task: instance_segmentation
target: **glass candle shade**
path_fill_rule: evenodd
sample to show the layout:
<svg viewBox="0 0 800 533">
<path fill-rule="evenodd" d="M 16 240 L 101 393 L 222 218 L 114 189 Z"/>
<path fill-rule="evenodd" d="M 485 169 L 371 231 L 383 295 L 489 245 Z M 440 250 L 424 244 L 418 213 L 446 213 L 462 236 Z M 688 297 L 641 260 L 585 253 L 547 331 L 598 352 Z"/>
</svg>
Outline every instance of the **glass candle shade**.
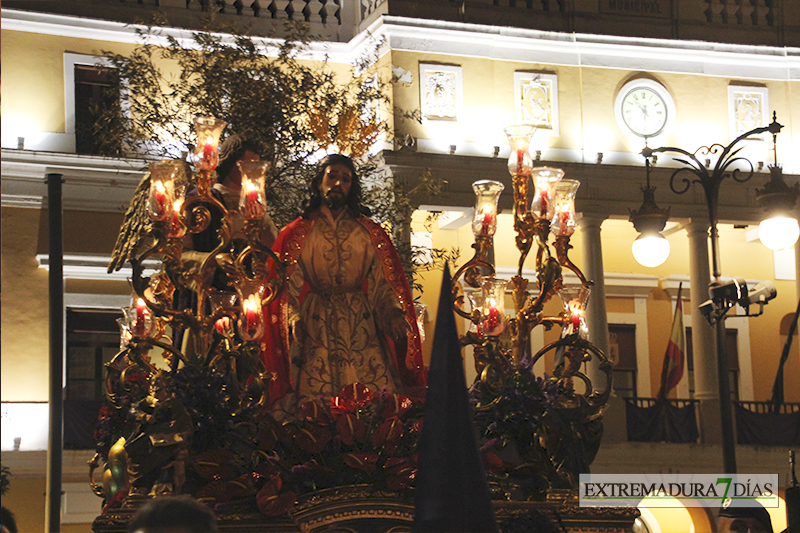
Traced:
<svg viewBox="0 0 800 533">
<path fill-rule="evenodd" d="M 221 134 L 227 124 L 225 121 L 211 117 L 196 117 L 194 120 L 194 126 L 197 137 L 197 142 L 195 148 L 195 167 L 202 170 L 213 170 L 217 167 L 219 160 L 218 147 Z"/>
<path fill-rule="evenodd" d="M 476 202 L 474 212 L 472 227 L 474 235 L 492 236 L 495 234 L 497 226 L 497 205 L 499 197 L 504 188 L 503 184 L 497 181 L 487 180 L 481 180 L 473 183 L 473 189 L 476 195 Z"/>
<path fill-rule="evenodd" d="M 267 211 L 265 195 L 265 172 L 269 165 L 268 161 L 239 161 L 238 163 L 242 177 L 242 183 L 239 204 L 239 210 L 245 220 L 259 220 L 263 219 Z"/>
<path fill-rule="evenodd" d="M 578 286 L 574 287 L 565 287 L 558 293 L 564 306 L 565 312 L 568 322 L 562 330 L 562 338 L 577 332 L 580 338 L 584 339 L 588 339 L 588 327 L 586 323 L 586 308 L 590 294 L 590 289 L 583 286 Z"/>
<path fill-rule="evenodd" d="M 555 211 L 554 216 L 551 222 L 551 230 L 555 236 L 570 236 L 574 234 L 577 223 L 576 222 L 574 201 L 580 182 L 572 179 L 562 179 L 556 188 L 555 197 Z"/>
<path fill-rule="evenodd" d="M 542 219 L 551 220 L 555 212 L 555 194 L 557 186 L 564 174 L 563 170 L 547 167 L 538 167 L 532 170 L 532 175 L 535 191 L 530 211 L 536 219 Z"/>
<path fill-rule="evenodd" d="M 135 298 L 135 304 L 129 308 L 129 322 L 132 335 L 142 338 L 147 337 L 152 333 L 154 323 L 152 315 L 143 298 Z"/>
<path fill-rule="evenodd" d="M 490 277 L 485 277 L 481 286 L 483 295 L 483 314 L 484 320 L 482 324 L 482 330 L 485 335 L 490 336 L 498 336 L 505 330 L 507 319 L 504 309 L 505 299 L 505 292 L 507 281 Z"/>
<path fill-rule="evenodd" d="M 123 312 L 125 313 L 125 317 L 116 319 L 120 330 L 120 350 L 125 349 L 132 338 L 128 317 L 129 313 L 126 308 L 123 308 Z"/>
<path fill-rule="evenodd" d="M 156 163 L 150 163 L 150 188 L 147 207 L 150 218 L 155 221 L 167 221 L 171 219 L 173 215 L 173 209 L 174 203 L 178 196 L 182 196 L 183 189 L 179 187 L 176 192 L 176 178 L 180 171 L 180 163 L 176 161 L 163 161 Z"/>
<path fill-rule="evenodd" d="M 484 295 L 482 290 L 473 290 L 465 294 L 471 305 L 471 311 L 478 310 L 483 314 Z M 470 326 L 470 331 L 476 333 L 480 336 L 483 336 L 483 332 L 482 321 L 479 325 L 472 322 Z"/>
<path fill-rule="evenodd" d="M 220 317 L 215 321 L 215 327 L 216 331 L 225 336 L 232 337 L 233 333 L 233 321 L 229 316 L 235 316 L 235 304 L 237 297 L 237 293 L 224 291 L 212 290 L 209 294 L 209 299 L 212 315 Z"/>
<path fill-rule="evenodd" d="M 239 295 L 240 307 L 240 313 L 237 323 L 239 335 L 244 341 L 253 341 L 260 340 L 264 333 L 265 326 L 262 302 L 265 289 L 265 285 L 261 282 L 254 282 L 247 280 L 243 280 L 237 284 L 236 289 Z"/>
<path fill-rule="evenodd" d="M 536 128 L 531 125 L 514 125 L 505 128 L 504 132 L 507 136 L 511 150 L 508 162 L 508 169 L 511 175 L 529 175 L 532 168 L 532 159 L 529 153 L 529 149 L 532 136 Z"/>
</svg>

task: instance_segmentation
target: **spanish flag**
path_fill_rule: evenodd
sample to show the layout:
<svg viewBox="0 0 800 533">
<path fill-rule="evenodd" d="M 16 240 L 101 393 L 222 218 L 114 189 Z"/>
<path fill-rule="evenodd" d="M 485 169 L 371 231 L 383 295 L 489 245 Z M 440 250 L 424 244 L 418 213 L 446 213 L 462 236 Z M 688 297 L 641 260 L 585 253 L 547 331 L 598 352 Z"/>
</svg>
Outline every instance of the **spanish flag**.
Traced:
<svg viewBox="0 0 800 533">
<path fill-rule="evenodd" d="M 676 307 L 672 325 L 670 339 L 667 346 L 662 369 L 661 384 L 661 388 L 658 395 L 659 400 L 667 397 L 671 389 L 675 388 L 682 378 L 684 371 L 684 365 L 686 350 L 686 337 L 684 325 L 682 303 L 682 282 L 678 290 Z"/>
</svg>

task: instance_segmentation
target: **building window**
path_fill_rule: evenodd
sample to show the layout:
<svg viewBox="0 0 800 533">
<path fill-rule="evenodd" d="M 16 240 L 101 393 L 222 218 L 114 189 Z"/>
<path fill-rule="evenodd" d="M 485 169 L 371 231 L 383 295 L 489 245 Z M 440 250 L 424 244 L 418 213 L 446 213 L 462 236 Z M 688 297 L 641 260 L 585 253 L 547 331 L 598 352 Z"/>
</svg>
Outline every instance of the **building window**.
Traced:
<svg viewBox="0 0 800 533">
<path fill-rule="evenodd" d="M 110 112 L 120 112 L 120 84 L 116 68 L 76 64 L 74 70 L 75 136 L 77 154 L 98 154 L 103 153 L 101 140 L 96 133 L 95 125 L 99 117 Z"/>
<path fill-rule="evenodd" d="M 728 363 L 729 379 L 729 384 L 731 395 L 731 401 L 739 401 L 739 376 L 738 339 L 738 329 L 726 329 L 726 354 Z M 689 397 L 693 399 L 695 396 L 695 387 L 693 357 L 692 332 L 692 328 L 686 328 L 687 356 L 687 367 L 689 387 Z"/>
<path fill-rule="evenodd" d="M 116 321 L 120 316 L 119 310 L 80 309 L 68 309 L 66 318 L 67 334 L 66 387 L 65 398 L 71 400 L 90 400 L 100 402 L 104 399 L 103 387 L 104 365 L 111 360 L 120 348 L 119 327 Z"/>
<path fill-rule="evenodd" d="M 609 324 L 611 358 L 616 362 L 613 371 L 613 389 L 620 398 L 637 398 L 637 361 L 635 340 L 636 326 L 629 324 Z"/>
</svg>

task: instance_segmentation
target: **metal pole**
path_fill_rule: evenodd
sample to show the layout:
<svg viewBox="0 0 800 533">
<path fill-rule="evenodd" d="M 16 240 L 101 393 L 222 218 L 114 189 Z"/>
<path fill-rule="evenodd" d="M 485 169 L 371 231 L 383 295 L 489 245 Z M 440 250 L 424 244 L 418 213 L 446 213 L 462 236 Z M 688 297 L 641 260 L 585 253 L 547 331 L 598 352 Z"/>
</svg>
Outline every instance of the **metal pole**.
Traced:
<svg viewBox="0 0 800 533">
<path fill-rule="evenodd" d="M 725 317 L 723 316 L 716 324 L 717 353 L 720 409 L 723 456 L 724 473 L 732 474 L 737 473 L 735 445 L 735 438 L 732 417 L 732 406 L 729 382 L 726 343 Z"/>
<path fill-rule="evenodd" d="M 718 320 L 715 326 L 716 334 L 718 382 L 724 473 L 734 474 L 737 470 L 736 462 L 735 439 L 732 416 L 732 411 L 727 354 L 725 320 L 726 316 L 724 313 Z M 713 279 L 713 283 L 719 283 L 721 275 L 721 261 L 719 253 L 719 235 L 717 225 L 717 197 L 715 193 L 708 201 Z M 717 183 L 721 182 L 722 178 L 716 171 L 712 177 Z"/>
<path fill-rule="evenodd" d="M 63 271 L 62 189 L 62 174 L 48 173 L 46 177 L 48 186 L 49 269 L 49 327 L 50 361 L 49 390 L 49 429 L 47 459 L 46 503 L 45 516 L 46 526 L 49 533 L 60 533 L 62 478 L 63 426 L 64 318 L 63 314 L 64 296 Z"/>
</svg>

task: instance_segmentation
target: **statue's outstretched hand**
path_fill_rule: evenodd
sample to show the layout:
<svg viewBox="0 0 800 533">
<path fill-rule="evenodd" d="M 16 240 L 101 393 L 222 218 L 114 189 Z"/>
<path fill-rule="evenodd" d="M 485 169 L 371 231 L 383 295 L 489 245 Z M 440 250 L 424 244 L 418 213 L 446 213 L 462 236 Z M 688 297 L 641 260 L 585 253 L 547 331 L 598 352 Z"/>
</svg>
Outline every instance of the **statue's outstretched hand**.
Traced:
<svg viewBox="0 0 800 533">
<path fill-rule="evenodd" d="M 402 309 L 395 309 L 389 317 L 387 331 L 391 338 L 396 342 L 404 342 L 406 341 L 411 330 L 406 318 L 405 313 Z"/>
</svg>

